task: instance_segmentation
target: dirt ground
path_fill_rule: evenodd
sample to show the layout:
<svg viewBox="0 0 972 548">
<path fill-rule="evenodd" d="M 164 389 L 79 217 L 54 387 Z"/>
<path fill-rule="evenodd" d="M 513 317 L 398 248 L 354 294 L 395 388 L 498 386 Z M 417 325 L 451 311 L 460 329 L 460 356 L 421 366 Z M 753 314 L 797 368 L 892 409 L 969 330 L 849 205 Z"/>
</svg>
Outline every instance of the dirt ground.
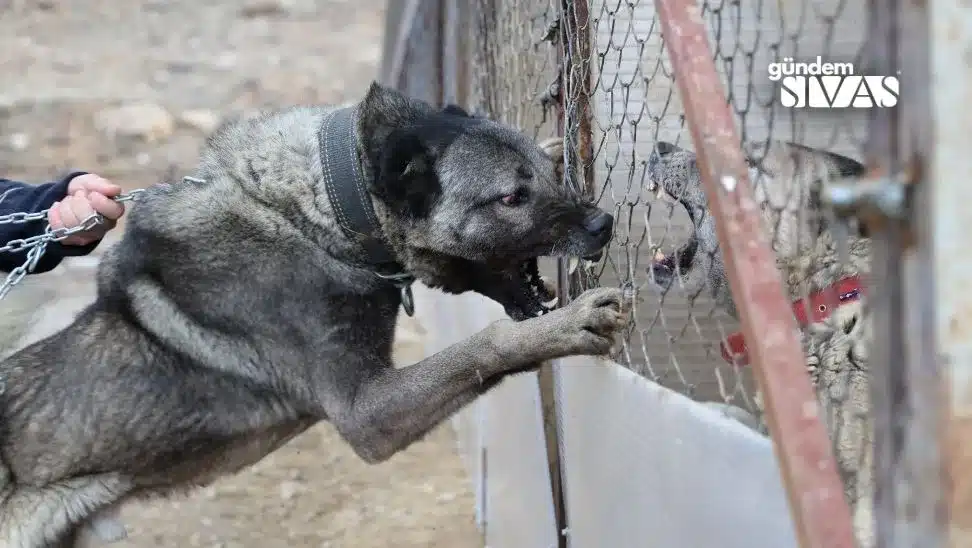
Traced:
<svg viewBox="0 0 972 548">
<path fill-rule="evenodd" d="M 383 27 L 383 0 L 270 0 L 236 1 L 151 0 L 62 2 L 53 0 L 0 0 L 0 47 L 3 84 L 0 88 L 0 168 L 2 176 L 35 182 L 49 180 L 71 168 L 97 172 L 133 189 L 179 174 L 193 164 L 205 136 L 222 118 L 264 107 L 356 100 L 376 75 Z M 468 480 L 454 449 L 456 440 L 447 426 L 382 465 L 368 466 L 358 459 L 326 424 L 304 434 L 245 473 L 223 480 L 186 498 L 135 505 L 123 511 L 130 538 L 114 546 L 129 548 L 157 546 L 286 547 L 469 547 L 482 545 L 474 523 L 474 504 Z M 81 258 L 33 281 L 57 289 L 44 327 L 49 330 L 66 320 L 65 309 L 76 309 L 92 298 L 91 278 L 97 258 Z M 422 326 L 412 321 L 404 323 L 395 352 L 406 363 L 420 354 Z"/>
</svg>

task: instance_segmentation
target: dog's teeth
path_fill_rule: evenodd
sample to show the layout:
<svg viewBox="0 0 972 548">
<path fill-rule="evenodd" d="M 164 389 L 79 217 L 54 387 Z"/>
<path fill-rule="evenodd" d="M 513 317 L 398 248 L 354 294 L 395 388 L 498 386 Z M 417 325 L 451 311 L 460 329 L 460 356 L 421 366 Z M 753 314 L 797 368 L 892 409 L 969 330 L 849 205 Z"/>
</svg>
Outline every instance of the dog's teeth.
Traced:
<svg viewBox="0 0 972 548">
<path fill-rule="evenodd" d="M 574 274 L 577 269 L 579 265 L 579 259 L 576 257 L 572 257 L 569 259 L 568 274 L 570 275 Z"/>
<path fill-rule="evenodd" d="M 557 294 L 557 288 L 556 284 L 554 280 L 550 278 L 545 276 L 541 276 L 540 281 L 543 285 L 545 289 L 548 294 Z"/>
<path fill-rule="evenodd" d="M 647 187 L 648 191 L 651 192 L 656 199 L 662 200 L 666 198 L 663 186 L 652 181 Z"/>
</svg>

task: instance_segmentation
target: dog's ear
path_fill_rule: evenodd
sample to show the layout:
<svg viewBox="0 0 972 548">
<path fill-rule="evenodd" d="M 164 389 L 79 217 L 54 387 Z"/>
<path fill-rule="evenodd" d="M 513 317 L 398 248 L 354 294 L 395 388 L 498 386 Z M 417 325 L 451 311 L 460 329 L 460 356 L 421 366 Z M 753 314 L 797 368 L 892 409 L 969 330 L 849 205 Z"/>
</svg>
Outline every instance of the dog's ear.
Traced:
<svg viewBox="0 0 972 548">
<path fill-rule="evenodd" d="M 860 162 L 851 158 L 832 152 L 825 152 L 836 167 L 840 177 L 858 177 L 863 176 L 866 172 L 866 166 Z"/>
<path fill-rule="evenodd" d="M 412 117 L 416 110 L 423 111 L 430 110 L 428 106 L 419 101 L 410 98 L 396 89 L 373 82 L 360 104 L 359 117 L 361 124 L 366 128 L 395 127 L 407 122 Z"/>
<path fill-rule="evenodd" d="M 404 94 L 392 88 L 373 82 L 358 107 L 357 131 L 359 140 L 370 158 L 374 161 L 379 152 L 384 146 L 385 139 L 394 131 L 436 111 L 425 102 L 410 98 Z"/>
<path fill-rule="evenodd" d="M 421 219 L 428 215 L 441 192 L 441 187 L 435 172 L 436 152 L 422 137 L 421 133 L 408 128 L 393 131 L 384 142 L 376 175 L 371 187 L 371 192 L 377 197 L 396 215 L 409 219 Z"/>
</svg>

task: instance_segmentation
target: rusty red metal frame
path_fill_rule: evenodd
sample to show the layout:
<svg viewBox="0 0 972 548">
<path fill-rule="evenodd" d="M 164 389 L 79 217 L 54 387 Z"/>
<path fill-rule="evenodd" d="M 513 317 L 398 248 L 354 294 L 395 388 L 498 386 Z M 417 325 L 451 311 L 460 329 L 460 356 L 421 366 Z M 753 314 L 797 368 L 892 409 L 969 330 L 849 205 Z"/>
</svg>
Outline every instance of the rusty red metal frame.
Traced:
<svg viewBox="0 0 972 548">
<path fill-rule="evenodd" d="M 715 216 L 722 253 L 763 399 L 766 416 L 800 544 L 805 548 L 852 548 L 855 544 L 849 506 L 845 500 L 831 446 L 806 370 L 806 361 L 797 337 L 797 326 L 760 219 L 748 176 L 739 136 L 714 63 L 701 10 L 694 0 L 658 0 L 656 4 L 661 20 L 664 43 L 670 57 L 712 212 Z"/>
</svg>

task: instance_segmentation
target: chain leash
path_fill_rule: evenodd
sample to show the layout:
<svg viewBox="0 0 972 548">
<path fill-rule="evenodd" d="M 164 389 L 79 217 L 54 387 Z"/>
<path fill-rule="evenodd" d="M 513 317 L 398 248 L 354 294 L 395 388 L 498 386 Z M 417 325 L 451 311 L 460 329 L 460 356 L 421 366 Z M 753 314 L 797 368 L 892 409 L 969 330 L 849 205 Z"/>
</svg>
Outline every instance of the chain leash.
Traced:
<svg viewBox="0 0 972 548">
<path fill-rule="evenodd" d="M 0 300 L 29 273 L 32 272 L 46 251 L 48 245 L 52 242 L 58 242 L 72 235 L 89 230 L 105 222 L 103 215 L 95 213 L 85 218 L 79 225 L 74 227 L 54 229 L 48 224 L 45 229 L 44 233 L 26 238 L 12 240 L 0 247 L 0 253 L 6 252 L 11 253 L 27 252 L 25 262 L 11 271 L 0 285 Z M 28 213 L 18 212 L 0 216 L 0 225 L 13 224 L 24 224 L 32 222 L 46 221 L 50 209 L 34 213 Z M 133 200 L 145 190 L 137 189 L 113 198 L 117 202 L 128 202 Z M 5 193 L 0 199 L 5 198 Z"/>
</svg>

